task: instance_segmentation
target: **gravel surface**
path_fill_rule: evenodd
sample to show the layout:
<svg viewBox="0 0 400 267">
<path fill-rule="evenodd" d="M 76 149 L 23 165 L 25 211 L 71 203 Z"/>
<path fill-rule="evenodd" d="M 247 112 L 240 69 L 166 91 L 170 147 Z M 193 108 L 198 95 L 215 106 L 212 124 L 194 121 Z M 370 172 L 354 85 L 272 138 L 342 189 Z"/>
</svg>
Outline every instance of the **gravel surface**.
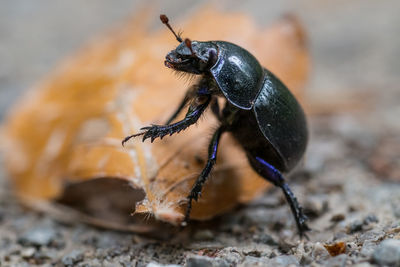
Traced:
<svg viewBox="0 0 400 267">
<path fill-rule="evenodd" d="M 400 7 L 399 1 L 385 1 L 385 4 L 367 0 L 343 1 L 301 1 L 292 7 L 284 0 L 279 7 L 276 2 L 248 1 L 232 1 L 229 9 L 241 9 L 253 14 L 260 23 L 270 22 L 257 7 L 270 5 L 267 13 L 275 18 L 283 11 L 294 11 L 303 19 L 310 34 L 310 43 L 315 62 L 313 76 L 308 93 L 311 100 L 325 99 L 323 103 L 353 103 L 349 106 L 338 108 L 310 118 L 311 138 L 303 170 L 292 177 L 290 182 L 310 219 L 309 239 L 299 240 L 291 214 L 280 191 L 273 189 L 257 200 L 211 221 L 192 224 L 184 229 L 171 229 L 163 239 L 135 234 L 98 229 L 85 225 L 60 223 L 47 215 L 24 209 L 13 196 L 4 173 L 0 174 L 0 266 L 172 266 L 378 266 L 400 266 L 400 123 L 400 87 L 398 49 L 400 43 L 398 11 Z M 81 5 L 80 1 L 47 6 L 51 1 L 40 0 L 33 4 L 29 1 L 8 2 L 0 12 L 0 39 L 6 41 L 0 45 L 0 60 L 7 63 L 0 66 L 1 109 L 2 113 L 23 89 L 49 70 L 59 59 L 80 45 L 88 37 L 130 13 L 136 2 L 122 1 L 119 7 L 111 8 L 108 1 L 89 1 Z M 65 33 L 70 42 L 45 42 L 57 36 L 54 31 L 62 26 L 66 27 Z M 86 18 L 86 26 L 80 27 L 63 13 L 67 6 L 69 11 L 78 10 L 75 21 Z M 171 14 L 179 14 L 172 4 L 161 4 Z M 193 1 L 187 1 L 182 9 L 189 10 Z M 32 44 L 37 50 L 27 49 Z M 38 21 L 28 23 L 36 17 Z M 94 6 L 97 13 L 91 13 Z"/>
</svg>

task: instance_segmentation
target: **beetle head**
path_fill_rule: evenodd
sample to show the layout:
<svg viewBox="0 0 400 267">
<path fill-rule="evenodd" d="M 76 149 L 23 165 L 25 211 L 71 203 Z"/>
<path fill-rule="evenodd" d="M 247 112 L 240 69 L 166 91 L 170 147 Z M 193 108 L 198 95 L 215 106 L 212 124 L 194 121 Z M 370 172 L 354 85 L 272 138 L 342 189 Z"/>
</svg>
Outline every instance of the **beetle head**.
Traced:
<svg viewBox="0 0 400 267">
<path fill-rule="evenodd" d="M 168 67 L 178 71 L 182 71 L 194 74 L 201 74 L 207 71 L 216 63 L 217 59 L 217 46 L 210 42 L 199 42 L 195 41 L 191 42 L 189 39 L 185 39 L 176 49 L 168 53 L 166 57 L 165 64 Z"/>
<path fill-rule="evenodd" d="M 175 36 L 178 42 L 181 42 L 176 49 L 168 53 L 166 57 L 165 64 L 168 68 L 171 68 L 177 71 L 181 71 L 194 74 L 201 74 L 208 71 L 217 61 L 218 57 L 218 51 L 217 47 L 214 43 L 210 42 L 204 42 L 192 41 L 187 38 L 183 41 L 178 33 L 177 35 L 168 22 L 168 18 L 164 15 L 160 15 L 161 20 L 171 31 Z"/>
</svg>

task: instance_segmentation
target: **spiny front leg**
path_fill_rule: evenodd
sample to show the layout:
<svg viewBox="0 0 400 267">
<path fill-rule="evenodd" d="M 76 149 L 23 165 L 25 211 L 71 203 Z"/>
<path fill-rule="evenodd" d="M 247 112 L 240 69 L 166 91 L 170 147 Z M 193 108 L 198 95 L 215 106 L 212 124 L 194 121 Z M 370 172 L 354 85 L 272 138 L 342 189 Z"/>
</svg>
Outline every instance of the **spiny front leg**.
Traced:
<svg viewBox="0 0 400 267">
<path fill-rule="evenodd" d="M 168 125 L 154 125 L 146 127 L 141 128 L 143 132 L 136 134 L 130 135 L 123 139 L 122 144 L 123 145 L 131 138 L 139 136 L 143 136 L 142 141 L 144 141 L 150 137 L 152 143 L 156 138 L 162 138 L 167 135 L 171 135 L 175 133 L 178 133 L 193 124 L 196 123 L 209 104 L 211 100 L 211 95 L 202 95 L 197 97 L 196 97 L 195 101 L 191 104 L 187 113 L 184 119 L 178 122 Z"/>
<path fill-rule="evenodd" d="M 193 186 L 190 193 L 188 197 L 187 196 L 188 202 L 185 217 L 184 221 L 183 221 L 182 225 L 186 225 L 189 220 L 192 206 L 192 201 L 193 199 L 197 201 L 199 196 L 201 193 L 203 185 L 207 179 L 212 169 L 216 162 L 216 157 L 220 138 L 222 134 L 227 128 L 220 126 L 214 133 L 208 148 L 208 159 L 206 165 L 202 171 L 200 175 Z"/>
</svg>

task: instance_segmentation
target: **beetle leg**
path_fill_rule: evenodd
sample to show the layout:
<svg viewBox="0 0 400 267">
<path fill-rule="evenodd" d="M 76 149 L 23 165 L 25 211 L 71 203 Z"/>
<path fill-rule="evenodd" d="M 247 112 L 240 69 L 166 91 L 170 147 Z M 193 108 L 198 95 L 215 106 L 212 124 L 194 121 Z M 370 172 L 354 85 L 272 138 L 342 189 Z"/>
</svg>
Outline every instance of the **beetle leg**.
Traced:
<svg viewBox="0 0 400 267">
<path fill-rule="evenodd" d="M 212 99 L 211 104 L 211 109 L 214 114 L 217 118 L 219 120 L 221 120 L 220 108 L 219 105 L 218 100 L 216 97 Z"/>
<path fill-rule="evenodd" d="M 283 176 L 276 168 L 265 161 L 261 158 L 252 156 L 253 155 L 248 155 L 249 162 L 256 171 L 264 178 L 275 185 L 281 188 L 289 204 L 295 219 L 300 236 L 301 237 L 306 236 L 305 232 L 311 230 L 306 223 L 307 219 L 303 212 L 302 208 L 298 202 L 295 196 L 286 182 Z"/>
<path fill-rule="evenodd" d="M 216 162 L 216 157 L 220 138 L 223 132 L 226 130 L 224 126 L 220 126 L 214 133 L 210 142 L 208 150 L 208 159 L 206 165 L 199 176 L 194 184 L 188 197 L 187 196 L 188 202 L 185 217 L 184 222 L 183 220 L 183 225 L 185 225 L 189 219 L 192 206 L 192 201 L 193 199 L 197 201 L 199 196 L 201 193 L 203 185 L 207 179 L 212 169 Z"/>
<path fill-rule="evenodd" d="M 165 125 L 167 125 L 171 124 L 172 120 L 173 122 L 179 114 L 189 101 L 191 99 L 195 96 L 199 86 L 197 85 L 195 85 L 190 88 L 189 88 L 181 102 L 178 107 L 175 111 L 169 118 L 166 122 Z"/>
<path fill-rule="evenodd" d="M 198 103 L 195 103 L 190 106 L 188 111 L 184 119 L 178 122 L 168 125 L 154 125 L 146 127 L 141 128 L 141 130 L 145 130 L 143 132 L 125 137 L 122 143 L 123 145 L 131 138 L 143 135 L 142 142 L 149 138 L 150 138 L 152 143 L 156 138 L 162 138 L 167 135 L 171 135 L 175 133 L 178 133 L 193 124 L 197 122 L 200 117 L 209 104 L 211 100 L 211 95 L 206 95 L 208 96 L 203 96 L 202 102 Z"/>
</svg>

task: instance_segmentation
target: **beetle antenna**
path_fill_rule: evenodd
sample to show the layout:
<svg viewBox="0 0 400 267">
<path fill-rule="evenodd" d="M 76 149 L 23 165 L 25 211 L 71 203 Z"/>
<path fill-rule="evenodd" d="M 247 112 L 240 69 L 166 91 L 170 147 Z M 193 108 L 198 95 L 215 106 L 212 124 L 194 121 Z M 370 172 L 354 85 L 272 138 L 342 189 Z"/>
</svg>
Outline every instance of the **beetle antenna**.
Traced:
<svg viewBox="0 0 400 267">
<path fill-rule="evenodd" d="M 169 19 L 168 18 L 165 14 L 161 14 L 160 17 L 161 22 L 167 26 L 171 31 L 174 35 L 176 37 L 177 41 L 181 43 L 183 41 L 182 38 L 181 39 L 179 32 L 177 35 L 175 32 L 172 28 L 169 23 Z"/>
<path fill-rule="evenodd" d="M 192 48 L 192 43 L 190 39 L 186 38 L 185 40 L 185 44 L 190 50 L 192 54 L 192 56 L 196 57 L 196 56 Z"/>
<path fill-rule="evenodd" d="M 122 146 L 124 146 L 126 142 L 130 140 L 132 138 L 143 135 L 147 132 L 142 132 L 140 133 L 135 134 L 125 137 L 122 141 Z"/>
</svg>

